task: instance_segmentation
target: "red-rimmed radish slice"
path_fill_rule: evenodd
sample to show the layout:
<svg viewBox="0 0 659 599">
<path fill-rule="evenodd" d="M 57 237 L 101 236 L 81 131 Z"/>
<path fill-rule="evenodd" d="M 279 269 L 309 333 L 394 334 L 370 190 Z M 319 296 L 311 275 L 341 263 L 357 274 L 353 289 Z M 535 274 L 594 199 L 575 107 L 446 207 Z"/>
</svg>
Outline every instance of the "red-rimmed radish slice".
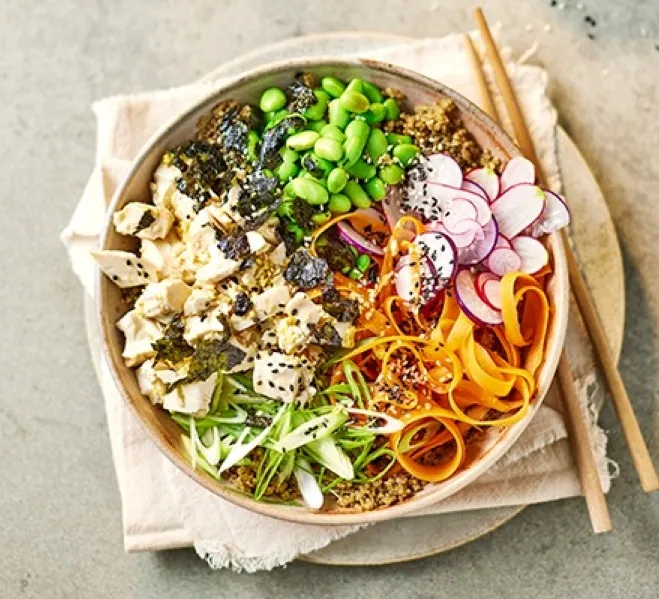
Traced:
<svg viewBox="0 0 659 599">
<path fill-rule="evenodd" d="M 506 273 L 519 271 L 522 263 L 520 256 L 513 249 L 500 248 L 493 251 L 487 259 L 487 265 L 491 272 L 499 276 L 504 276 Z"/>
<path fill-rule="evenodd" d="M 453 278 L 457 265 L 457 251 L 453 242 L 449 236 L 438 232 L 426 232 L 417 236 L 413 243 L 418 246 L 422 256 L 430 260 L 434 272 L 437 278 L 442 281 L 447 281 Z M 437 284 L 443 288 L 445 283 Z"/>
<path fill-rule="evenodd" d="M 549 262 L 549 256 L 547 250 L 543 244 L 535 238 L 528 236 L 518 236 L 511 241 L 513 250 L 519 255 L 521 261 L 520 270 L 529 274 L 533 274 L 537 272 Z"/>
<path fill-rule="evenodd" d="M 481 186 L 474 182 L 468 179 L 464 179 L 461 189 L 474 193 L 482 197 L 486 201 L 490 204 L 490 200 L 485 190 Z"/>
<path fill-rule="evenodd" d="M 448 185 L 459 188 L 461 187 L 463 180 L 462 169 L 454 159 L 446 154 L 439 153 L 426 156 L 419 163 L 425 174 L 425 181 Z"/>
<path fill-rule="evenodd" d="M 564 200 L 557 194 L 549 190 L 544 190 L 546 200 L 545 207 L 539 221 L 532 229 L 532 236 L 537 237 L 543 234 L 549 234 L 567 226 L 570 221 L 570 212 Z"/>
<path fill-rule="evenodd" d="M 394 280 L 397 294 L 407 303 L 422 306 L 434 300 L 447 284 L 445 280 L 439 277 L 430 259 L 426 257 L 421 258 L 416 264 L 409 255 L 405 255 L 398 262 L 395 269 Z"/>
<path fill-rule="evenodd" d="M 467 268 L 459 272 L 456 278 L 455 285 L 456 298 L 459 304 L 467 316 L 475 323 L 486 326 L 495 326 L 502 323 L 502 316 L 500 311 L 493 308 L 485 303 L 478 293 L 475 286 L 474 276 Z"/>
<path fill-rule="evenodd" d="M 470 181 L 476 184 L 482 188 L 488 197 L 490 203 L 494 201 L 500 194 L 500 183 L 499 178 L 491 168 L 481 167 L 470 170 L 465 176 L 465 179 Z"/>
<path fill-rule="evenodd" d="M 451 229 L 451 225 L 463 220 L 477 220 L 478 211 L 475 205 L 467 199 L 457 198 L 450 203 L 450 208 L 443 216 L 443 224 L 449 229 Z"/>
<path fill-rule="evenodd" d="M 341 221 L 337 224 L 338 234 L 339 238 L 362 253 L 377 256 L 384 256 L 384 250 L 366 239 L 349 224 L 345 221 Z"/>
<path fill-rule="evenodd" d="M 430 208 L 440 207 L 443 219 L 450 214 L 453 202 L 457 200 L 467 200 L 473 204 L 477 211 L 476 221 L 483 227 L 492 217 L 492 212 L 487 202 L 479 195 L 470 191 L 441 184 L 428 183 L 428 196 L 425 201 L 430 202 Z"/>
<path fill-rule="evenodd" d="M 458 250 L 458 260 L 459 264 L 467 266 L 475 265 L 484 260 L 489 256 L 494 249 L 498 238 L 498 229 L 496 221 L 493 217 L 482 229 L 482 235 L 475 235 L 474 239 L 471 244 Z"/>
<path fill-rule="evenodd" d="M 485 272 L 481 272 L 475 276 L 475 287 L 477 292 L 485 302 L 485 298 L 483 289 L 486 282 L 492 280 L 498 281 L 501 279 L 491 272 L 487 271 Z"/>
<path fill-rule="evenodd" d="M 509 239 L 500 233 L 499 234 L 496 241 L 495 248 L 495 249 L 499 248 L 503 248 L 512 249 L 512 245 Z"/>
<path fill-rule="evenodd" d="M 489 280 L 484 283 L 483 290 L 484 299 L 490 306 L 496 310 L 501 310 L 502 306 L 501 297 L 501 282 L 498 280 Z"/>
<path fill-rule="evenodd" d="M 429 230 L 438 232 L 443 234 L 450 238 L 458 250 L 469 247 L 475 240 L 477 234 L 483 230 L 476 221 L 470 220 L 465 220 L 458 223 L 454 231 L 449 231 L 442 223 L 435 223 L 429 227 Z"/>
<path fill-rule="evenodd" d="M 526 183 L 513 186 L 505 191 L 491 206 L 491 210 L 498 223 L 500 234 L 510 239 L 535 224 L 542 214 L 545 204 L 545 194 L 539 187 Z"/>
<path fill-rule="evenodd" d="M 506 165 L 503 171 L 500 179 L 501 189 L 500 193 L 504 193 L 508 189 L 516 185 L 523 184 L 533 184 L 535 181 L 535 168 L 532 162 L 523 157 L 513 157 Z"/>
</svg>

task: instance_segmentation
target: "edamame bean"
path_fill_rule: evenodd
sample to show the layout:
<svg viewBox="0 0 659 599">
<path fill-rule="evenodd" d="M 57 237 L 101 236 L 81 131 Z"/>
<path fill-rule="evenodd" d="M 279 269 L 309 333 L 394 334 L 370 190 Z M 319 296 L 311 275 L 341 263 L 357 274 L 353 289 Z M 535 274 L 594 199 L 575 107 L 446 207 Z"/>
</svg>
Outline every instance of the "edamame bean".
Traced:
<svg viewBox="0 0 659 599">
<path fill-rule="evenodd" d="M 386 193 L 386 186 L 381 179 L 377 177 L 373 177 L 367 181 L 365 187 L 368 194 L 374 201 L 380 201 L 385 197 Z"/>
<path fill-rule="evenodd" d="M 362 93 L 363 91 L 363 86 L 364 82 L 361 79 L 357 78 L 353 78 L 348 84 L 346 89 L 352 91 L 359 92 L 357 93 Z"/>
<path fill-rule="evenodd" d="M 349 123 L 345 129 L 345 134 L 347 138 L 356 137 L 366 142 L 368 138 L 370 132 L 370 128 L 368 124 L 363 120 L 359 119 L 354 119 Z"/>
<path fill-rule="evenodd" d="M 372 129 L 370 132 L 366 147 L 367 152 L 373 162 L 376 163 L 379 158 L 386 153 L 388 145 L 387 137 L 385 135 L 380 129 Z"/>
<path fill-rule="evenodd" d="M 359 209 L 364 209 L 370 207 L 371 203 L 367 194 L 361 186 L 356 181 L 349 180 L 344 189 L 345 193 L 350 199 L 354 206 Z"/>
<path fill-rule="evenodd" d="M 358 256 L 356 263 L 357 269 L 363 273 L 368 269 L 371 263 L 371 260 L 369 256 L 365 254 L 362 254 Z"/>
<path fill-rule="evenodd" d="M 310 130 L 314 131 L 320 134 L 320 131 L 327 125 L 327 121 L 323 119 L 319 120 L 311 121 L 308 121 L 306 127 Z"/>
<path fill-rule="evenodd" d="M 348 275 L 350 279 L 356 280 L 360 279 L 363 275 L 363 273 L 359 270 L 355 268 L 354 268 L 349 271 Z"/>
<path fill-rule="evenodd" d="M 258 159 L 258 155 L 256 149 L 259 143 L 260 139 L 259 134 L 253 130 L 249 130 L 247 137 L 247 146 L 246 151 L 248 159 L 252 162 L 256 162 Z"/>
<path fill-rule="evenodd" d="M 288 231 L 294 233 L 296 243 L 298 244 L 302 243 L 304 236 L 304 231 L 295 223 L 289 222 L 286 227 Z"/>
<path fill-rule="evenodd" d="M 408 135 L 404 135 L 393 133 L 388 133 L 386 137 L 390 145 L 407 144 L 412 144 L 412 138 Z"/>
<path fill-rule="evenodd" d="M 379 176 L 382 181 L 389 185 L 394 185 L 400 183 L 403 179 L 405 175 L 405 171 L 399 166 L 394 164 L 389 164 L 391 165 L 382 166 L 379 171 Z"/>
<path fill-rule="evenodd" d="M 365 145 L 365 141 L 357 137 L 350 137 L 343 143 L 344 153 L 344 161 L 346 166 L 350 166 L 356 163 L 361 158 Z"/>
<path fill-rule="evenodd" d="M 279 152 L 283 162 L 296 162 L 299 158 L 299 154 L 293 150 L 285 146 L 284 145 Z"/>
<path fill-rule="evenodd" d="M 379 103 L 372 103 L 369 108 L 369 109 L 364 115 L 366 122 L 372 125 L 380 122 L 384 120 L 386 116 L 386 110 L 383 104 Z"/>
<path fill-rule="evenodd" d="M 332 139 L 341 143 L 345 140 L 345 134 L 337 126 L 332 124 L 328 124 L 321 129 L 320 133 L 323 138 L 327 138 Z"/>
<path fill-rule="evenodd" d="M 333 194 L 337 194 L 342 191 L 346 184 L 348 180 L 348 175 L 344 169 L 340 167 L 335 167 L 329 174 L 327 178 L 327 187 L 328 191 Z"/>
<path fill-rule="evenodd" d="M 322 137 L 316 141 L 314 145 L 314 152 L 320 157 L 333 162 L 338 162 L 343 156 L 343 147 L 341 143 L 332 139 Z"/>
<path fill-rule="evenodd" d="M 290 149 L 300 151 L 312 148 L 316 141 L 320 136 L 317 132 L 308 130 L 293 135 L 286 140 L 286 144 Z"/>
<path fill-rule="evenodd" d="M 322 212 L 311 215 L 311 219 L 312 223 L 318 226 L 321 226 L 327 222 L 331 219 L 331 212 Z"/>
<path fill-rule="evenodd" d="M 286 107 L 287 99 L 285 93 L 279 88 L 273 87 L 265 90 L 261 96 L 259 106 L 263 112 L 274 112 Z"/>
<path fill-rule="evenodd" d="M 280 181 L 284 182 L 288 181 L 297 175 L 299 171 L 299 167 L 294 161 L 284 162 L 276 169 L 276 173 Z"/>
<path fill-rule="evenodd" d="M 319 156 L 313 152 L 308 152 L 302 157 L 301 162 L 302 167 L 311 173 L 314 178 L 320 179 L 327 175 L 333 169 L 335 165 L 331 162 Z"/>
<path fill-rule="evenodd" d="M 361 179 L 367 180 L 373 178 L 376 174 L 376 167 L 372 164 L 366 163 L 362 158 L 352 165 L 346 168 L 347 172 L 352 176 L 356 178 Z"/>
<path fill-rule="evenodd" d="M 370 104 L 366 96 L 350 89 L 346 89 L 339 99 L 341 106 L 346 110 L 352 113 L 359 114 L 366 112 L 368 109 Z"/>
<path fill-rule="evenodd" d="M 310 178 L 301 178 L 299 177 L 292 180 L 292 189 L 296 196 L 306 200 L 309 204 L 316 205 L 321 205 L 327 203 L 329 199 L 327 190 L 318 182 Z"/>
<path fill-rule="evenodd" d="M 282 109 L 274 112 L 267 113 L 272 116 L 268 121 L 267 125 L 266 125 L 265 129 L 269 129 L 273 127 L 278 124 L 281 120 L 289 115 L 288 110 Z"/>
<path fill-rule="evenodd" d="M 415 159 L 419 152 L 419 148 L 415 145 L 411 144 L 399 144 L 394 147 L 393 152 L 393 156 L 399 160 L 404 167 L 406 167 Z"/>
<path fill-rule="evenodd" d="M 283 193 L 284 197 L 288 198 L 293 199 L 297 196 L 296 195 L 293 189 L 293 185 L 292 184 L 295 179 L 292 179 L 285 185 L 283 189 Z"/>
<path fill-rule="evenodd" d="M 352 208 L 352 204 L 349 198 L 342 194 L 332 194 L 330 197 L 328 206 L 330 211 L 335 214 L 341 214 L 349 212 Z"/>
<path fill-rule="evenodd" d="M 390 121 L 395 120 L 400 116 L 400 109 L 397 102 L 394 98 L 389 98 L 383 102 L 383 104 L 386 110 L 386 119 Z"/>
<path fill-rule="evenodd" d="M 382 93 L 378 87 L 374 84 L 367 81 L 363 81 L 362 88 L 362 93 L 364 93 L 371 103 L 382 103 L 384 99 Z"/>
<path fill-rule="evenodd" d="M 329 122 L 343 131 L 350 121 L 351 115 L 341 104 L 340 99 L 330 101 L 328 110 Z"/>
<path fill-rule="evenodd" d="M 334 98 L 338 98 L 342 94 L 346 87 L 346 86 L 342 81 L 335 77 L 331 76 L 325 76 L 321 81 L 321 86 L 330 96 Z"/>
<path fill-rule="evenodd" d="M 320 120 L 324 115 L 330 100 L 329 94 L 323 90 L 312 90 L 317 100 L 316 104 L 308 108 L 304 113 L 305 118 L 312 120 Z"/>
</svg>

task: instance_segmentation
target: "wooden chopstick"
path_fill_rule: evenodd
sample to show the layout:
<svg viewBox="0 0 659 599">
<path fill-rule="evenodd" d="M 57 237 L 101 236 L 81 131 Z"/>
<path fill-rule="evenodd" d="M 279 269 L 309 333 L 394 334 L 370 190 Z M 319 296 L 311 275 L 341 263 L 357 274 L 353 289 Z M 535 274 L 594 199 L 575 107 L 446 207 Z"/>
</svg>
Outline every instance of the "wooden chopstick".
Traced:
<svg viewBox="0 0 659 599">
<path fill-rule="evenodd" d="M 472 70 L 475 79 L 478 87 L 481 100 L 480 105 L 481 109 L 497 123 L 500 123 L 500 121 L 495 102 L 485 76 L 479 56 L 475 48 L 472 39 L 467 33 L 464 37 L 465 41 L 465 45 Z"/>
<path fill-rule="evenodd" d="M 558 369 L 558 384 L 561 398 L 565 406 L 566 416 L 573 452 L 593 529 L 595 533 L 605 532 L 611 530 L 611 520 L 592 451 L 589 432 L 584 420 L 581 410 L 580 400 L 574 384 L 567 356 L 563 349 L 560 357 Z M 503 68 L 495 45 L 480 9 L 476 10 L 480 17 L 476 19 L 487 48 L 488 44 L 487 37 L 494 50 L 493 52 Z M 481 61 L 478 59 L 471 62 L 475 72 L 476 79 L 483 78 Z"/>
<path fill-rule="evenodd" d="M 615 409 L 618 417 L 643 489 L 647 492 L 659 490 L 659 479 L 641 431 L 631 403 L 611 352 L 605 332 L 571 246 L 567 233 L 564 229 L 561 233 L 564 243 L 572 289 L 609 388 Z M 478 7 L 474 12 L 474 18 L 483 39 L 488 57 L 493 69 L 495 79 L 510 117 L 520 149 L 535 164 L 540 182 L 547 183 L 525 120 L 482 11 Z"/>
</svg>

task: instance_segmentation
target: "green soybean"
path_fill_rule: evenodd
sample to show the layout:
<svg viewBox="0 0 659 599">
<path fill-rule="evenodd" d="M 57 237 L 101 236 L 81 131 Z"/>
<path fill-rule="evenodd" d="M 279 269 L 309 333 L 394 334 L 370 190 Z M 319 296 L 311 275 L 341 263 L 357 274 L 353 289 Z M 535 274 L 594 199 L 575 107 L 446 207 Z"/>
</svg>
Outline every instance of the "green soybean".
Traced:
<svg viewBox="0 0 659 599">
<path fill-rule="evenodd" d="M 385 197 L 386 193 L 386 186 L 382 180 L 377 177 L 373 177 L 367 181 L 365 187 L 368 194 L 374 201 L 380 201 Z"/>
<path fill-rule="evenodd" d="M 357 93 L 362 93 L 363 91 L 363 87 L 364 83 L 362 80 L 358 78 L 353 78 L 348 84 L 346 89 L 352 91 L 359 92 Z"/>
<path fill-rule="evenodd" d="M 334 98 L 338 98 L 342 94 L 346 87 L 346 86 L 342 81 L 335 77 L 331 76 L 325 76 L 321 81 L 321 86 L 330 96 Z"/>
<path fill-rule="evenodd" d="M 299 151 L 309 149 L 313 147 L 316 141 L 321 136 L 316 132 L 307 130 L 293 135 L 286 140 L 286 145 L 291 149 Z"/>
<path fill-rule="evenodd" d="M 355 137 L 361 139 L 365 142 L 368 138 L 370 131 L 370 127 L 364 120 L 356 119 L 350 122 L 345 129 L 345 134 L 347 138 Z"/>
<path fill-rule="evenodd" d="M 295 151 L 285 146 L 284 145 L 279 152 L 283 162 L 296 162 L 299 158 L 299 154 Z"/>
<path fill-rule="evenodd" d="M 345 129 L 350 121 L 351 117 L 350 113 L 341 105 L 340 98 L 330 101 L 328 110 L 329 122 L 342 130 Z"/>
<path fill-rule="evenodd" d="M 354 206 L 359 209 L 364 209 L 370 207 L 371 202 L 367 194 L 361 186 L 356 182 L 352 180 L 349 180 L 344 189 L 345 194 L 349 197 Z"/>
<path fill-rule="evenodd" d="M 289 115 L 288 110 L 282 109 L 277 111 L 266 113 L 271 115 L 265 128 L 265 129 L 269 129 L 273 127 L 278 124 L 282 120 Z"/>
<path fill-rule="evenodd" d="M 348 180 L 348 174 L 344 169 L 340 167 L 335 167 L 329 174 L 327 178 L 327 188 L 332 194 L 336 194 L 343 190 Z"/>
<path fill-rule="evenodd" d="M 285 93 L 279 88 L 273 87 L 265 90 L 261 96 L 259 106 L 263 112 L 274 112 L 286 107 L 287 99 Z"/>
<path fill-rule="evenodd" d="M 248 159 L 252 162 L 256 162 L 258 159 L 257 147 L 259 143 L 260 139 L 259 134 L 253 130 L 249 130 L 247 137 L 247 146 L 246 151 Z"/>
<path fill-rule="evenodd" d="M 379 103 L 372 103 L 370 106 L 368 111 L 364 114 L 364 118 L 366 122 L 372 125 L 380 122 L 384 120 L 386 116 L 386 110 L 383 104 Z"/>
<path fill-rule="evenodd" d="M 372 129 L 370 132 L 366 147 L 367 152 L 374 164 L 381 156 L 386 153 L 388 145 L 388 140 L 384 133 L 378 129 Z"/>
<path fill-rule="evenodd" d="M 330 211 L 335 214 L 341 214 L 349 212 L 352 208 L 352 204 L 350 199 L 346 196 L 342 194 L 335 193 L 330 196 L 329 202 L 328 206 Z"/>
<path fill-rule="evenodd" d="M 355 268 L 354 268 L 349 271 L 348 275 L 350 279 L 356 280 L 360 279 L 363 275 L 363 273 L 359 270 Z"/>
<path fill-rule="evenodd" d="M 283 193 L 284 197 L 291 199 L 295 199 L 296 195 L 293 189 L 293 181 L 296 179 L 292 179 L 285 185 L 283 189 Z"/>
<path fill-rule="evenodd" d="M 370 104 L 366 96 L 356 91 L 350 89 L 346 89 L 339 99 L 341 106 L 346 110 L 352 113 L 359 114 L 366 112 L 368 109 Z"/>
<path fill-rule="evenodd" d="M 393 152 L 393 156 L 399 160 L 404 167 L 406 167 L 415 159 L 418 154 L 420 150 L 416 145 L 410 144 L 399 144 L 394 147 Z"/>
<path fill-rule="evenodd" d="M 345 135 L 342 130 L 335 125 L 331 124 L 327 124 L 320 130 L 321 137 L 326 138 L 332 139 L 341 143 L 345 140 Z"/>
<path fill-rule="evenodd" d="M 320 120 L 308 121 L 306 127 L 310 130 L 314 131 L 320 134 L 321 130 L 327 125 L 327 121 L 323 119 Z"/>
<path fill-rule="evenodd" d="M 313 179 L 309 178 L 301 178 L 299 177 L 292 180 L 292 189 L 296 196 L 306 200 L 309 204 L 316 205 L 321 205 L 327 203 L 329 199 L 327 190 L 319 183 Z"/>
<path fill-rule="evenodd" d="M 310 120 L 317 120 L 322 119 L 324 115 L 330 100 L 330 97 L 328 93 L 321 89 L 322 90 L 312 90 L 317 100 L 316 104 L 308 108 L 304 113 L 304 117 Z"/>
<path fill-rule="evenodd" d="M 371 103 L 382 103 L 384 99 L 383 95 L 380 89 L 374 84 L 368 81 L 363 81 L 362 85 L 363 89 L 362 91 L 367 97 Z"/>
<path fill-rule="evenodd" d="M 358 256 L 356 263 L 357 269 L 362 272 L 365 272 L 369 267 L 371 263 L 371 260 L 369 256 L 365 254 L 362 254 Z"/>
<path fill-rule="evenodd" d="M 404 135 L 393 133 L 388 133 L 386 137 L 390 145 L 407 144 L 412 144 L 412 138 L 408 135 Z"/>
<path fill-rule="evenodd" d="M 314 152 L 320 157 L 329 161 L 338 162 L 343 156 L 343 147 L 340 142 L 332 139 L 321 137 L 314 143 Z"/>
<path fill-rule="evenodd" d="M 346 166 L 351 166 L 357 162 L 361 157 L 366 143 L 363 139 L 356 137 L 350 137 L 343 143 L 344 151 L 344 161 Z"/>
<path fill-rule="evenodd" d="M 361 179 L 367 180 L 373 178 L 376 174 L 376 167 L 372 164 L 367 163 L 362 158 L 352 165 L 346 168 L 347 172 L 352 176 L 356 178 Z"/>
<path fill-rule="evenodd" d="M 290 161 L 288 162 L 284 161 L 276 170 L 276 174 L 280 181 L 284 182 L 288 181 L 297 175 L 299 171 L 299 166 L 294 162 Z"/>
<path fill-rule="evenodd" d="M 321 226 L 326 223 L 331 219 L 331 212 L 322 212 L 311 215 L 311 219 L 312 223 L 318 226 Z"/>
<path fill-rule="evenodd" d="M 386 119 L 390 121 L 395 120 L 400 116 L 400 109 L 397 102 L 394 98 L 389 98 L 383 102 L 383 104 L 386 110 Z"/>
<path fill-rule="evenodd" d="M 389 185 L 394 185 L 400 183 L 403 179 L 405 175 L 405 171 L 399 166 L 394 164 L 389 164 L 391 165 L 382 166 L 379 172 L 379 176 L 382 181 Z"/>
<path fill-rule="evenodd" d="M 304 236 L 304 231 L 295 223 L 289 222 L 286 227 L 288 231 L 293 233 L 295 237 L 296 243 L 298 244 L 302 243 Z"/>
</svg>

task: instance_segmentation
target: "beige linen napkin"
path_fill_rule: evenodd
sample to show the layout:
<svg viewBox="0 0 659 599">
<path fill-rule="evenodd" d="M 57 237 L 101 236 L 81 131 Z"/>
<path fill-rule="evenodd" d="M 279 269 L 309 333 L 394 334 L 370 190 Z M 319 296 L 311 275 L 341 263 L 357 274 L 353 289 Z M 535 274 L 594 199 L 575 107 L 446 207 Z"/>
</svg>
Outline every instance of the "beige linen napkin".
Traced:
<svg viewBox="0 0 659 599">
<path fill-rule="evenodd" d="M 319 527 L 287 523 L 256 515 L 216 497 L 192 481 L 159 453 L 123 402 L 104 363 L 97 364 L 107 413 L 113 456 L 122 502 L 125 547 L 127 551 L 157 550 L 194 545 L 198 553 L 214 568 L 227 567 L 252 571 L 283 565 L 299 555 L 322 547 L 354 531 L 359 527 Z M 62 234 L 73 268 L 88 294 L 93 295 L 95 268 L 88 252 L 96 246 L 107 204 L 139 149 L 165 122 L 217 86 L 217 82 L 137 95 L 110 98 L 94 104 L 98 130 L 96 166 L 69 225 Z M 423 512 L 427 514 L 543 502 L 580 494 L 580 485 L 571 459 L 564 422 L 553 398 L 548 398 L 520 439 L 493 469 L 456 495 Z M 421 40 L 371 53 L 369 57 L 399 64 L 443 82 L 471 98 L 478 98 L 463 48 L 462 36 L 454 35 L 443 38 Z M 507 66 L 525 112 L 542 161 L 553 187 L 561 188 L 555 141 L 556 114 L 546 94 L 547 76 L 542 69 L 512 62 L 506 49 Z M 592 406 L 593 361 L 581 330 L 574 326 L 568 336 L 568 345 L 585 412 Z M 604 433 L 593 423 L 593 439 L 603 488 L 609 489 Z"/>
</svg>

